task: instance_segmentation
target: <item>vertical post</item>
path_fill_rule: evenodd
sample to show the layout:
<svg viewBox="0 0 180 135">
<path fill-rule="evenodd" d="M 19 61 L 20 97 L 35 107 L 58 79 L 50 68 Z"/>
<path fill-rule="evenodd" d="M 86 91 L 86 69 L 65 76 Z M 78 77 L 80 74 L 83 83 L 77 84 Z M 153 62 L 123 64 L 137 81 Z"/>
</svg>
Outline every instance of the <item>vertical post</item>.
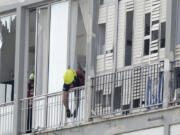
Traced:
<svg viewBox="0 0 180 135">
<path fill-rule="evenodd" d="M 87 55 L 86 60 L 86 78 L 85 83 L 86 81 L 85 92 L 85 101 L 86 105 L 85 110 L 85 114 L 88 114 L 86 115 L 85 116 L 85 120 L 88 121 L 91 114 L 91 96 L 92 92 L 91 85 L 91 77 L 93 77 L 95 76 L 96 62 L 96 49 L 98 41 L 98 35 L 97 37 L 98 27 L 98 23 L 99 7 L 99 0 L 86 0 L 86 2 L 84 1 L 84 2 L 88 4 L 87 6 L 88 8 L 86 14 L 88 16 L 86 22 L 88 22 L 89 23 L 85 24 L 87 29 L 87 46 L 86 51 Z"/>
<path fill-rule="evenodd" d="M 175 15 L 176 11 L 174 10 L 177 8 L 174 8 L 175 4 L 175 0 L 166 0 L 167 4 L 167 13 L 166 32 L 166 41 L 165 54 L 164 71 L 164 84 L 163 101 L 163 108 L 167 108 L 170 100 L 170 96 L 171 84 L 170 86 L 171 78 L 170 65 L 170 61 L 174 60 L 175 42 L 175 38 L 174 40 L 175 34 L 175 30 L 174 25 L 175 27 L 175 20 L 177 19 L 173 18 Z"/>
<path fill-rule="evenodd" d="M 21 7 L 18 7 L 16 11 L 16 16 L 17 14 L 16 21 L 16 39 L 15 56 L 15 76 L 14 81 L 15 79 L 14 86 L 14 120 L 13 125 L 14 123 L 14 130 L 13 128 L 14 135 L 19 135 L 19 134 L 21 127 L 21 114 L 20 107 L 21 107 L 19 99 L 23 98 L 24 76 L 24 60 L 25 38 L 25 9 Z"/>
<path fill-rule="evenodd" d="M 111 107 L 113 112 L 114 110 L 114 95 L 116 80 L 117 63 L 117 51 L 118 37 L 118 27 L 119 13 L 119 0 L 116 0 L 115 3 L 115 20 L 114 25 L 115 23 L 114 28 L 115 26 L 114 35 L 114 46 L 113 44 L 114 48 L 114 61 L 113 66 L 114 64 L 113 73 L 114 71 L 112 82 L 112 91 L 111 95 L 112 93 L 111 98 L 112 96 L 111 101 Z"/>
</svg>

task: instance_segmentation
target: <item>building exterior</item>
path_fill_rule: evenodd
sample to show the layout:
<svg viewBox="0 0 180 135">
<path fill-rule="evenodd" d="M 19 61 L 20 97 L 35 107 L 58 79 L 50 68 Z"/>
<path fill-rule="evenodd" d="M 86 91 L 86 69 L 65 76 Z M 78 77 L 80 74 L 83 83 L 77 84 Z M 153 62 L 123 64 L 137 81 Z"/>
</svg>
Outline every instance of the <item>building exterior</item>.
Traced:
<svg viewBox="0 0 180 135">
<path fill-rule="evenodd" d="M 176 135 L 180 134 L 180 55 L 180 0 L 1 0 L 0 3 L 0 135 L 21 135 L 29 134 L 52 135 L 121 135 Z M 63 74 L 67 68 L 72 69 L 85 71 L 85 86 L 74 88 L 69 91 L 69 107 L 73 114 L 71 118 L 67 118 L 62 100 L 62 96 Z"/>
</svg>

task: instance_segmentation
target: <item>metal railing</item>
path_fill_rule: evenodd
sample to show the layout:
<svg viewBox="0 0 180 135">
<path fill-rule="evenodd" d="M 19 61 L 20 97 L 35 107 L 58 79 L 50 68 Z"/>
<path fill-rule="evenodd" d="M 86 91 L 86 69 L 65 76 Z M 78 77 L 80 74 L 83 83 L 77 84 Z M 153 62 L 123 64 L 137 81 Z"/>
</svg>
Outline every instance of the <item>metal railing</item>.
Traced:
<svg viewBox="0 0 180 135">
<path fill-rule="evenodd" d="M 13 135 L 13 126 L 14 110 L 14 102 L 8 102 L 10 103 L 0 104 L 0 135 Z"/>
<path fill-rule="evenodd" d="M 176 60 L 176 61 L 171 62 L 171 81 L 170 85 L 171 83 L 170 88 L 170 105 L 173 105 L 180 104 L 180 60 Z"/>
<path fill-rule="evenodd" d="M 156 109 L 162 107 L 163 97 L 164 70 L 164 62 L 160 62 L 159 64 L 135 67 L 131 69 L 125 70 L 118 72 L 95 77 L 96 78 L 92 78 L 92 86 L 91 109 L 91 117 L 100 117 L 106 115 L 117 114 L 126 115 L 129 113 L 133 113 L 141 111 L 147 111 L 152 109 Z"/>
<path fill-rule="evenodd" d="M 83 87 L 79 87 L 77 88 L 71 89 L 69 92 L 69 98 L 68 100 L 69 104 L 69 108 L 74 115 L 70 118 L 66 118 L 65 108 L 63 104 L 63 93 L 61 92 L 54 93 L 41 96 L 23 99 L 21 101 L 21 106 L 22 106 L 21 110 L 22 122 L 21 131 L 22 133 L 26 133 L 35 132 L 43 130 L 56 128 L 60 128 L 74 124 L 78 124 L 83 121 L 84 121 L 84 115 L 85 95 L 85 88 Z M 75 113 L 77 114 L 75 116 L 74 112 Z"/>
</svg>

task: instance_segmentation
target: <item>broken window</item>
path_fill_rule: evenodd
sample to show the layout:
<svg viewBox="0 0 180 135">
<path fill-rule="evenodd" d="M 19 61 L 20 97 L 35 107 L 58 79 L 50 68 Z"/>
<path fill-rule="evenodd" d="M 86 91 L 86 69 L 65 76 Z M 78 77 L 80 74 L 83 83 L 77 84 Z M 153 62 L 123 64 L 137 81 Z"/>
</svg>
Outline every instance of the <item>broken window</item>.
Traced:
<svg viewBox="0 0 180 135">
<path fill-rule="evenodd" d="M 13 14 L 1 17 L 0 18 L 0 104 L 8 102 L 13 101 L 14 91 L 14 76 L 15 58 L 15 46 L 16 28 L 16 16 Z"/>
<path fill-rule="evenodd" d="M 129 11 L 128 13 L 127 11 L 126 18 L 126 37 L 125 52 L 125 66 L 127 66 L 131 65 L 132 59 L 132 47 L 133 33 L 133 13 L 134 13 L 133 11 Z"/>
<path fill-rule="evenodd" d="M 151 13 L 147 13 L 146 15 L 145 13 L 145 36 L 150 35 L 150 25 L 151 17 Z"/>
<path fill-rule="evenodd" d="M 149 38 L 148 40 L 147 38 L 144 42 L 144 55 L 149 55 L 150 42 Z"/>
<path fill-rule="evenodd" d="M 159 47 L 164 48 L 165 46 L 166 39 L 165 41 L 166 33 L 166 22 L 162 22 L 164 23 L 161 23 L 161 46 Z"/>
<path fill-rule="evenodd" d="M 99 43 L 97 51 L 98 51 L 97 54 L 97 55 L 101 55 L 104 54 L 105 38 L 105 36 L 106 24 L 99 24 Z"/>
</svg>

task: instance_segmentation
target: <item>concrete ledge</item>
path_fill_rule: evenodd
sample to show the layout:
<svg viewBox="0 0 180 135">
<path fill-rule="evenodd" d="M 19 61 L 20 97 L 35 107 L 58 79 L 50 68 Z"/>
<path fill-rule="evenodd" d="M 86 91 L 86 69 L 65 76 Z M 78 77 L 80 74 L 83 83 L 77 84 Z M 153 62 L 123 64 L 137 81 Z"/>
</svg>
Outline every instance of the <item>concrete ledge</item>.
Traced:
<svg viewBox="0 0 180 135">
<path fill-rule="evenodd" d="M 171 107 L 162 109 L 154 110 L 146 112 L 142 112 L 125 116 L 117 116 L 106 118 L 97 118 L 92 121 L 88 122 L 80 123 L 70 126 L 66 126 L 59 128 L 48 129 L 43 131 L 40 131 L 32 134 L 52 135 L 57 134 L 57 135 L 61 134 L 66 135 L 77 135 L 81 134 L 92 135 L 96 135 L 97 130 L 97 134 L 101 134 L 101 135 L 105 134 L 105 131 L 112 132 L 107 134 L 116 134 L 138 130 L 162 126 L 165 126 L 166 124 L 170 125 L 178 123 L 180 123 L 180 106 L 174 106 L 176 107 Z"/>
</svg>

